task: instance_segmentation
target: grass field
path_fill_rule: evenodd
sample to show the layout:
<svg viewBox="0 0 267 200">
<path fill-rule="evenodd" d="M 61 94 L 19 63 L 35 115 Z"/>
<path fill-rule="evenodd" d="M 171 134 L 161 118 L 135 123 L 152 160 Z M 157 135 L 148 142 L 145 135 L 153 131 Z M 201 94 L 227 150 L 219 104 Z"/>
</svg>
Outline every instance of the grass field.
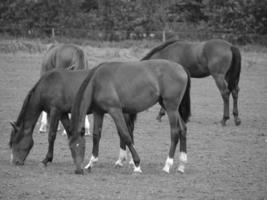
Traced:
<svg viewBox="0 0 267 200">
<path fill-rule="evenodd" d="M 178 162 L 178 150 L 175 159 L 174 167 L 170 174 L 162 173 L 162 168 L 166 159 L 170 141 L 168 121 L 165 117 L 161 123 L 155 120 L 159 106 L 155 106 L 139 115 L 137 121 L 135 136 L 136 148 L 141 158 L 142 175 L 132 175 L 132 170 L 127 164 L 122 168 L 115 168 L 114 163 L 117 158 L 119 149 L 119 140 L 113 123 L 110 117 L 106 115 L 100 147 L 100 159 L 91 172 L 81 176 L 74 174 L 74 167 L 68 146 L 67 138 L 58 134 L 55 144 L 55 150 L 54 161 L 45 169 L 39 166 L 39 162 L 44 158 L 47 150 L 47 134 L 41 134 L 37 133 L 38 123 L 34 132 L 35 145 L 27 159 L 24 166 L 11 166 L 10 161 L 10 151 L 8 144 L 11 128 L 9 122 L 16 120 L 26 94 L 38 79 L 42 55 L 42 47 L 40 51 L 33 52 L 17 51 L 13 53 L 5 52 L 0 53 L 0 194 L 0 199 L 28 199 L 70 199 L 74 200 L 89 199 L 147 199 L 188 199 L 192 200 L 205 199 L 250 199 L 260 200 L 267 199 L 267 54 L 251 49 L 242 52 L 242 68 L 240 86 L 239 110 L 242 123 L 239 127 L 235 127 L 232 117 L 225 128 L 218 124 L 222 116 L 222 100 L 212 78 L 198 79 L 192 79 L 191 97 L 192 101 L 192 116 L 188 126 L 188 162 L 185 174 L 180 174 L 176 171 Z M 134 47 L 121 49 L 114 47 L 100 47 L 84 46 L 91 67 L 103 61 L 116 60 L 136 60 L 142 57 L 148 49 Z M 92 140 L 87 136 L 86 165 L 91 154 Z"/>
</svg>

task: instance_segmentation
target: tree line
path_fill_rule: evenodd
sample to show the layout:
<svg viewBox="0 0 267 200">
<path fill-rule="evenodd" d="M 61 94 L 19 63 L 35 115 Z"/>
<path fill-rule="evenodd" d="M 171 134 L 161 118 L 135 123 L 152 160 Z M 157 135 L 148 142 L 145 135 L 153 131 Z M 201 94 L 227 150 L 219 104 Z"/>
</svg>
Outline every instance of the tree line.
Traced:
<svg viewBox="0 0 267 200">
<path fill-rule="evenodd" d="M 83 33 L 78 30 L 101 30 L 102 38 L 111 39 L 116 35 L 119 37 L 123 32 L 124 37 L 129 38 L 133 36 L 138 37 L 148 36 L 152 32 L 158 31 L 170 33 L 172 32 L 202 30 L 216 32 L 222 32 L 240 34 L 267 34 L 267 0 L 169 0 L 0 0 L 0 31 L 10 34 L 32 34 L 38 36 L 51 36 L 53 30 L 62 31 L 66 35 L 73 30 L 77 36 Z"/>
</svg>

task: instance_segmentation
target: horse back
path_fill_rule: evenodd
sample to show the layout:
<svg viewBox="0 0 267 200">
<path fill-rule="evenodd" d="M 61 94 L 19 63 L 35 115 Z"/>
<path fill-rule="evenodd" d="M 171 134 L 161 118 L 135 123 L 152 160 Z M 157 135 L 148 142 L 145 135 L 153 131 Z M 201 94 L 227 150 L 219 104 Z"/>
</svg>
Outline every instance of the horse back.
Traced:
<svg viewBox="0 0 267 200">
<path fill-rule="evenodd" d="M 95 88 L 94 97 L 93 98 L 98 102 L 103 102 L 102 109 L 105 110 L 110 106 L 115 106 L 127 109 L 127 112 L 139 112 L 155 104 L 162 97 L 167 98 L 171 98 L 175 95 L 180 96 L 180 91 L 184 91 L 186 86 L 188 77 L 182 66 L 176 63 L 166 60 L 148 60 L 140 62 L 115 62 L 103 64 L 96 72 L 92 81 Z"/>
</svg>

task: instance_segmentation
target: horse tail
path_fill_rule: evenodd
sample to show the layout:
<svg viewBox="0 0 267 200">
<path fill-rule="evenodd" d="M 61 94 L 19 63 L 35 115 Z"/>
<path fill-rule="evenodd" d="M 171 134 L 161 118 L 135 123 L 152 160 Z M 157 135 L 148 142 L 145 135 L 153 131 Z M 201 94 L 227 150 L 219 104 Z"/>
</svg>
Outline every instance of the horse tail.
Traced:
<svg viewBox="0 0 267 200">
<path fill-rule="evenodd" d="M 134 125 L 137 118 L 137 114 L 135 113 L 133 114 L 128 114 L 126 115 L 130 118 L 127 120 L 127 125 L 129 129 L 129 132 L 134 130 Z M 124 115 L 125 117 L 127 116 L 125 115 Z"/>
<path fill-rule="evenodd" d="M 226 74 L 226 77 L 225 77 L 228 84 L 228 88 L 230 92 L 235 88 L 237 87 L 239 82 L 241 69 L 241 55 L 240 51 L 237 47 L 233 46 L 231 46 L 232 56 L 232 60 L 231 65 L 229 69 Z"/>
<path fill-rule="evenodd" d="M 83 69 L 88 69 L 88 63 L 86 58 L 85 53 L 81 48 L 77 48 L 77 51 L 79 59 L 79 64 L 82 70 Z"/>
<path fill-rule="evenodd" d="M 187 74 L 188 79 L 187 80 L 187 84 L 185 92 L 179 107 L 179 112 L 184 122 L 187 123 L 189 120 L 190 115 L 191 117 L 191 105 L 190 94 L 191 82 L 189 72 L 186 70 L 185 70 Z"/>
</svg>

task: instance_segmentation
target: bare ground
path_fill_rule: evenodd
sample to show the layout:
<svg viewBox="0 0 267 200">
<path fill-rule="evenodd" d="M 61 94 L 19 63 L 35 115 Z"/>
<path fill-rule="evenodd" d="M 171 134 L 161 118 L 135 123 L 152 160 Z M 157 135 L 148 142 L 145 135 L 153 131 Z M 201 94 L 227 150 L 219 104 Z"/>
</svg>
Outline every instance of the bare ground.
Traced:
<svg viewBox="0 0 267 200">
<path fill-rule="evenodd" d="M 132 170 L 127 164 L 122 168 L 115 168 L 114 163 L 118 155 L 119 140 L 113 123 L 108 115 L 105 119 L 100 149 L 100 160 L 90 173 L 80 176 L 73 174 L 74 168 L 68 146 L 67 138 L 58 134 L 55 144 L 55 150 L 54 161 L 45 169 L 39 166 L 39 162 L 44 158 L 47 150 L 47 135 L 38 133 L 36 128 L 34 132 L 35 145 L 27 159 L 24 166 L 16 167 L 9 164 L 10 154 L 8 144 L 11 127 L 8 122 L 16 119 L 26 94 L 38 79 L 42 55 L 19 52 L 14 54 L 0 54 L 0 156 L 0 199 L 39 199 L 137 199 L 233 199 L 251 199 L 260 200 L 267 199 L 267 57 L 265 53 L 243 52 L 243 62 L 241 75 L 239 109 L 242 122 L 241 126 L 235 127 L 232 117 L 225 128 L 220 126 L 219 122 L 222 116 L 222 100 L 212 78 L 198 79 L 193 79 L 191 92 L 192 106 L 192 115 L 191 120 L 188 124 L 188 162 L 185 174 L 179 174 L 177 170 L 178 150 L 174 166 L 170 174 L 162 173 L 162 168 L 168 152 L 170 142 L 168 121 L 165 117 L 162 123 L 158 123 L 155 119 L 159 107 L 155 106 L 139 115 L 135 132 L 135 138 L 136 148 L 141 158 L 142 175 L 132 175 Z M 145 50 L 141 49 L 126 49 L 85 47 L 91 66 L 105 60 L 136 60 L 144 54 Z M 86 163 L 90 155 L 92 145 L 91 137 L 87 137 Z"/>
</svg>

